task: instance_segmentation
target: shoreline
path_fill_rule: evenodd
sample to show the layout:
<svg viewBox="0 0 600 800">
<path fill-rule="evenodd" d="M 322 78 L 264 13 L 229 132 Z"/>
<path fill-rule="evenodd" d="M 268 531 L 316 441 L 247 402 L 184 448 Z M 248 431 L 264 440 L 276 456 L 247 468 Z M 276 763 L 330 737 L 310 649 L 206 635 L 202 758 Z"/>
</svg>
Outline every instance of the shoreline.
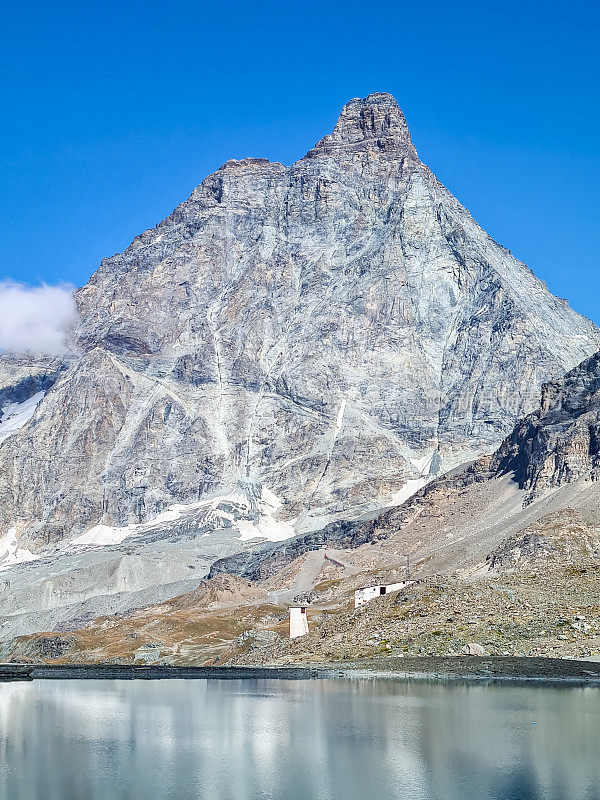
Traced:
<svg viewBox="0 0 600 800">
<path fill-rule="evenodd" d="M 189 680 L 261 680 L 266 679 L 291 680 L 334 679 L 361 680 L 389 680 L 403 682 L 416 682 L 529 685 L 548 686 L 579 686 L 600 687 L 600 662 L 542 658 L 476 657 L 462 656 L 458 657 L 423 657 L 387 658 L 340 663 L 313 663 L 283 666 L 200 666 L 92 664 L 69 665 L 25 664 L 0 664 L 0 682 L 44 680 L 146 680 L 184 679 Z"/>
</svg>

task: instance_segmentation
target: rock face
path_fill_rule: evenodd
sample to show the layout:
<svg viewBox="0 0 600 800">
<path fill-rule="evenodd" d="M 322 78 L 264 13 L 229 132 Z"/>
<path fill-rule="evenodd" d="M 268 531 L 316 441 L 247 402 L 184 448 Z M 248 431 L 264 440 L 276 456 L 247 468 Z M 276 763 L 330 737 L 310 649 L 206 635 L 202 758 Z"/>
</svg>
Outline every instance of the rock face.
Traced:
<svg viewBox="0 0 600 800">
<path fill-rule="evenodd" d="M 335 547 L 356 551 L 363 546 L 384 543 L 385 563 L 416 543 L 421 558 L 432 567 L 432 554 L 451 550 L 454 541 L 463 543 L 461 550 L 453 556 L 452 567 L 464 566 L 467 560 L 464 543 L 469 542 L 469 550 L 495 546 L 486 558 L 487 568 L 497 571 L 532 563 L 543 556 L 564 564 L 599 555 L 600 490 L 600 352 L 587 359 L 561 379 L 543 385 L 538 410 L 519 422 L 493 455 L 482 457 L 466 468 L 439 477 L 415 493 L 404 503 L 366 520 L 337 521 L 320 530 L 299 535 L 284 542 L 257 546 L 218 560 L 212 564 L 210 574 L 235 573 L 255 581 L 266 580 L 307 551 Z"/>
<path fill-rule="evenodd" d="M 513 472 L 521 487 L 529 491 L 529 500 L 546 489 L 572 483 L 581 478 L 597 481 L 600 476 L 600 353 L 596 353 L 559 380 L 550 382 L 543 386 L 542 397 L 540 408 L 517 425 L 510 437 L 505 441 L 494 458 L 493 465 L 497 470 Z"/>
<path fill-rule="evenodd" d="M 542 383 L 564 373 L 600 347 L 600 331 L 551 294 L 529 269 L 488 237 L 417 156 L 405 118 L 390 94 L 376 94 L 346 104 L 333 131 L 291 167 L 257 158 L 228 162 L 207 178 L 165 221 L 136 238 L 125 252 L 104 260 L 87 285 L 78 291 L 77 350 L 62 366 L 29 421 L 0 445 L 0 531 L 15 527 L 17 538 L 35 552 L 101 523 L 116 526 L 148 522 L 174 504 L 193 505 L 213 496 L 222 525 L 229 512 L 225 499 L 233 491 L 246 497 L 249 519 L 260 523 L 259 499 L 274 498 L 273 525 L 284 519 L 294 532 L 312 531 L 339 517 L 349 518 L 395 501 L 433 475 L 495 448 L 518 419 L 534 409 Z M 0 368 L 7 397 L 15 386 L 6 362 Z M 32 373 L 39 374 L 39 360 L 31 359 Z"/>
</svg>

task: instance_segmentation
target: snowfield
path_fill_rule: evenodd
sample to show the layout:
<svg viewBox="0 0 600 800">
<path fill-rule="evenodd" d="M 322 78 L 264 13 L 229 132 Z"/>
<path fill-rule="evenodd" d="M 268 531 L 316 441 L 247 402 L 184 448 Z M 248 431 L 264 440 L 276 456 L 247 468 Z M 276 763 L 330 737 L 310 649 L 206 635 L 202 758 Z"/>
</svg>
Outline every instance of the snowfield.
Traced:
<svg viewBox="0 0 600 800">
<path fill-rule="evenodd" d="M 0 443 L 19 430 L 30 420 L 34 413 L 37 406 L 46 394 L 43 390 L 35 394 L 27 400 L 21 403 L 11 403 L 4 406 L 1 411 L 0 426 Z"/>
<path fill-rule="evenodd" d="M 11 527 L 4 536 L 0 537 L 0 571 L 17 564 L 38 560 L 41 557 L 32 553 L 27 549 L 19 547 L 16 535 L 16 528 Z"/>
</svg>

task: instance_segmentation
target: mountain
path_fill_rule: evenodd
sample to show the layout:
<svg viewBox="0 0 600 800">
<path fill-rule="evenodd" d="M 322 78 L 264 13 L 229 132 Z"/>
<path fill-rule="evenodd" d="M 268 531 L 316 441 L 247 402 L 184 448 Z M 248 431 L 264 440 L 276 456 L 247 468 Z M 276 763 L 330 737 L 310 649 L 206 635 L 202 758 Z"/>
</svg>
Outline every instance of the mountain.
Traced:
<svg viewBox="0 0 600 800">
<path fill-rule="evenodd" d="M 71 351 L 61 359 L 6 355 L 0 361 L 1 419 L 7 434 L 0 446 L 0 547 L 4 567 L 11 567 L 12 596 L 0 601 L 0 614 L 27 616 L 27 626 L 40 623 L 40 607 L 56 620 L 55 610 L 76 602 L 81 613 L 95 615 L 173 596 L 207 573 L 211 563 L 258 540 L 283 540 L 322 529 L 330 522 L 361 519 L 400 502 L 431 479 L 496 448 L 519 420 L 535 408 L 542 383 L 561 375 L 600 348 L 600 331 L 551 294 L 528 268 L 490 238 L 418 158 L 404 116 L 391 94 L 375 94 L 346 104 L 333 131 L 291 167 L 257 158 L 226 162 L 161 223 L 137 237 L 125 252 L 106 259 L 76 296 L 79 317 Z"/>
<path fill-rule="evenodd" d="M 539 409 L 520 422 L 495 453 L 434 480 L 401 505 L 368 520 L 330 523 L 325 529 L 239 553 L 213 563 L 210 577 L 195 589 L 165 603 L 151 605 L 123 615 L 104 615 L 47 633 L 17 637 L 3 646 L 3 657 L 76 661 L 118 660 L 124 662 L 268 664 L 371 659 L 382 669 L 397 668 L 388 656 L 481 654 L 567 657 L 600 660 L 600 628 L 597 579 L 600 554 L 600 482 L 598 478 L 598 428 L 600 424 L 600 352 L 558 380 L 544 385 Z M 405 576 L 407 554 L 410 558 L 410 585 L 355 610 L 352 593 L 358 586 L 400 582 Z M 289 602 L 309 606 L 310 634 L 290 641 L 287 631 Z"/>
</svg>

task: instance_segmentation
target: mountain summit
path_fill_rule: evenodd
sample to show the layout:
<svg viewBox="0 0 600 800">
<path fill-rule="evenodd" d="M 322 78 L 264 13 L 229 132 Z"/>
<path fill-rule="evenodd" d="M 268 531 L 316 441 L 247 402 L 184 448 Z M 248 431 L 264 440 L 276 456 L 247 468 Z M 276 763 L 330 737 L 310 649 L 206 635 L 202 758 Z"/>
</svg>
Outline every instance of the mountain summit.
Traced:
<svg viewBox="0 0 600 800">
<path fill-rule="evenodd" d="M 370 147 L 396 154 L 402 154 L 417 158 L 417 154 L 411 139 L 407 122 L 394 97 L 387 93 L 374 93 L 363 99 L 357 98 L 350 101 L 344 106 L 333 132 L 321 140 L 310 154 L 323 153 L 332 153 L 341 148 L 349 146 L 358 147 Z"/>
<path fill-rule="evenodd" d="M 255 537 L 281 538 L 398 502 L 435 475 L 497 447 L 519 418 L 534 410 L 542 383 L 561 375 L 600 348 L 600 331 L 549 292 L 528 268 L 490 238 L 418 158 L 404 117 L 392 95 L 381 93 L 348 102 L 335 127 L 304 158 L 289 167 L 261 159 L 229 161 L 202 182 L 162 223 L 138 236 L 124 252 L 104 260 L 76 297 L 79 313 L 76 354 L 59 364 L 5 356 L 0 365 L 5 406 L 29 403 L 0 446 L 0 528 L 13 550 L 36 554 L 72 540 L 110 545 L 149 529 L 193 537 L 210 531 L 234 543 Z"/>
</svg>

